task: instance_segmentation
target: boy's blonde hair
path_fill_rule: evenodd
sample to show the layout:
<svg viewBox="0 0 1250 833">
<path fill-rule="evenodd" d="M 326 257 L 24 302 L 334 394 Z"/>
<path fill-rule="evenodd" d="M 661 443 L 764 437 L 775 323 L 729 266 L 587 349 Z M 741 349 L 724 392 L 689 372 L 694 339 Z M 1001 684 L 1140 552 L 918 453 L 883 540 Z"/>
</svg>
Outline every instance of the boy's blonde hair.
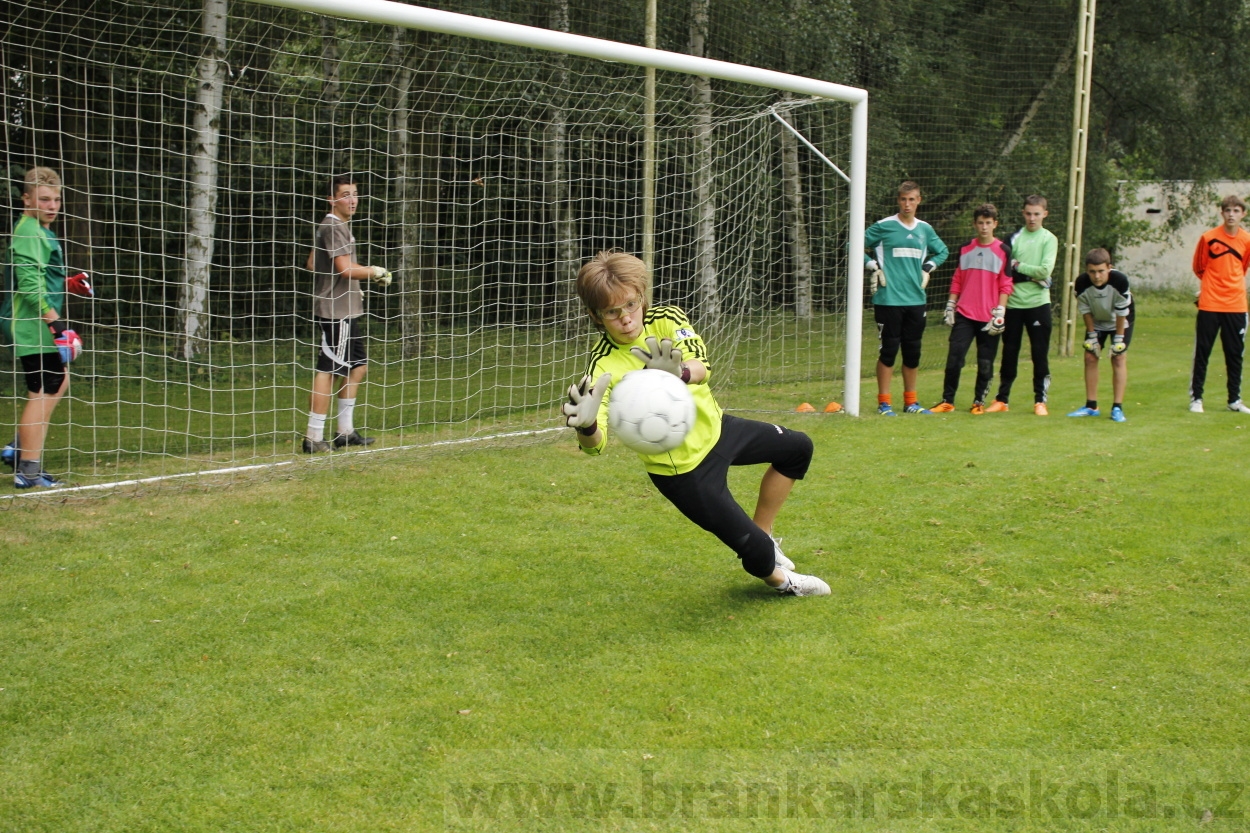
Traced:
<svg viewBox="0 0 1250 833">
<path fill-rule="evenodd" d="M 1220 204 L 1221 211 L 1231 207 L 1239 207 L 1244 211 L 1248 208 L 1245 201 L 1235 194 L 1232 194 L 1225 197 Z"/>
<path fill-rule="evenodd" d="M 24 176 L 23 194 L 33 194 L 36 188 L 40 186 L 46 186 L 58 189 L 62 187 L 62 182 L 57 172 L 49 167 L 36 166 L 29 169 Z"/>
<path fill-rule="evenodd" d="M 633 255 L 614 250 L 600 251 L 580 268 L 575 284 L 575 291 L 597 326 L 601 327 L 600 310 L 606 307 L 625 290 L 631 290 L 641 298 L 645 313 L 650 277 L 643 261 Z"/>
<path fill-rule="evenodd" d="M 920 192 L 921 190 L 920 186 L 917 182 L 909 180 L 901 182 L 898 188 L 898 193 L 900 196 L 907 193 L 916 192 Z"/>
<path fill-rule="evenodd" d="M 1045 197 L 1037 194 L 1033 194 L 1026 197 L 1023 204 L 1025 207 L 1032 206 L 1036 206 L 1040 207 L 1044 210 L 1048 210 L 1048 203 Z"/>
</svg>

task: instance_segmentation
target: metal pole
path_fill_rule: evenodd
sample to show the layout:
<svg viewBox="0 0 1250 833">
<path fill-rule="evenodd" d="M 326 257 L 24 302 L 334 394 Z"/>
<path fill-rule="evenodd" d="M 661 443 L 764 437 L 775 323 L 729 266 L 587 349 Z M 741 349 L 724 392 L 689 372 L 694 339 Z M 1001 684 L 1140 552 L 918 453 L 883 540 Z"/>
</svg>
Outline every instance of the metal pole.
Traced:
<svg viewBox="0 0 1250 833">
<path fill-rule="evenodd" d="M 656 203 L 655 198 L 656 172 L 656 70 L 653 65 L 645 68 L 645 96 L 643 149 L 642 196 L 643 225 L 642 230 L 642 259 L 652 276 L 649 291 L 653 291 L 654 284 Z M 647 0 L 645 42 L 646 48 L 655 49 L 657 42 L 657 0 Z"/>
<path fill-rule="evenodd" d="M 1086 177 L 1096 0 L 1081 0 L 1078 23 L 1072 143 L 1065 251 L 1064 277 L 1061 296 L 1059 352 L 1060 356 L 1072 356 L 1074 351 L 1076 323 L 1072 289 L 1076 277 L 1083 268 L 1082 240 L 1084 216 L 1084 196 Z"/>
<path fill-rule="evenodd" d="M 866 97 L 854 105 L 852 119 L 848 213 L 848 275 L 843 406 L 850 416 L 860 415 L 860 369 L 862 348 L 864 269 L 863 258 L 866 215 L 866 200 L 868 101 Z"/>
</svg>

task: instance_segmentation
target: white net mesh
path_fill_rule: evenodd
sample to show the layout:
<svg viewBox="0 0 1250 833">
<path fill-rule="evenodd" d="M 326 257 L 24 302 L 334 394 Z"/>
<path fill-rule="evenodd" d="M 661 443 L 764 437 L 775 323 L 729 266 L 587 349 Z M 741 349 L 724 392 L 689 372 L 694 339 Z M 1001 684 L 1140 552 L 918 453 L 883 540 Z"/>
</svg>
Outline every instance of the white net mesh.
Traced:
<svg viewBox="0 0 1250 833">
<path fill-rule="evenodd" d="M 63 314 L 83 334 L 89 351 L 72 366 L 70 394 L 54 415 L 44 466 L 82 485 L 293 460 L 306 420 L 315 353 L 310 274 L 303 269 L 334 173 L 351 172 L 364 198 L 353 222 L 359 263 L 383 265 L 397 274 L 392 287 L 366 290 L 369 371 L 354 423 L 383 447 L 401 447 L 556 426 L 564 389 L 581 370 L 592 333 L 571 291 L 577 265 L 603 247 L 642 252 L 643 69 L 233 2 L 228 10 L 224 53 L 211 50 L 198 4 L 91 4 L 72 16 L 36 6 L 18 12 L 2 42 L 5 165 L 14 180 L 32 163 L 58 168 L 65 179 L 65 213 L 57 225 L 71 269 L 93 273 L 98 299 L 73 299 Z M 847 185 L 778 124 L 773 107 L 834 161 L 849 155 L 849 106 L 825 101 L 789 101 L 778 92 L 714 82 L 708 107 L 696 79 L 661 71 L 658 84 L 655 300 L 685 307 L 711 348 L 722 398 L 732 403 L 732 386 L 815 379 L 831 394 L 842 390 Z M 205 67 L 222 81 L 213 206 L 196 181 L 206 135 L 195 128 Z M 186 314 L 204 244 L 212 245 L 203 315 Z M 26 393 L 16 361 L 3 390 L 13 425 Z"/>
</svg>

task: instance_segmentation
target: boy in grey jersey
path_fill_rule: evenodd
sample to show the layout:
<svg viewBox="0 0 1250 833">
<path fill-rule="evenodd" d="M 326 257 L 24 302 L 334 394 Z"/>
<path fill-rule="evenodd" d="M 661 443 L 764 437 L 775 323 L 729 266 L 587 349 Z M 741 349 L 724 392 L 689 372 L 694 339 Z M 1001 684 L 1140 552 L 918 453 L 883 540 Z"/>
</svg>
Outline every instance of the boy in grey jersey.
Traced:
<svg viewBox="0 0 1250 833">
<path fill-rule="evenodd" d="M 1122 406 L 1127 380 L 1126 353 L 1131 341 L 1134 310 L 1128 276 L 1112 268 L 1110 255 L 1105 249 L 1097 248 L 1086 255 L 1086 273 L 1077 278 L 1073 288 L 1086 326 L 1084 371 L 1087 399 L 1085 406 L 1069 413 L 1068 417 L 1088 417 L 1101 415 L 1097 404 L 1098 364 L 1101 351 L 1110 339 L 1114 400 L 1110 415 L 1111 421 L 1127 422 Z"/>
<path fill-rule="evenodd" d="M 358 206 L 359 196 L 357 187 L 350 176 L 337 176 L 332 179 L 329 200 L 332 209 L 318 226 L 315 247 L 308 257 L 307 268 L 314 272 L 314 315 L 320 343 L 312 388 L 308 424 L 301 448 L 304 453 L 329 452 L 335 447 L 370 445 L 374 440 L 359 434 L 353 424 L 357 390 L 368 372 L 364 336 L 358 322 L 364 312 L 360 280 L 372 280 L 384 287 L 390 284 L 392 276 L 384 267 L 360 265 L 355 258 L 355 239 L 350 230 L 350 222 Z M 324 429 L 337 376 L 338 409 L 333 444 L 325 440 Z"/>
</svg>

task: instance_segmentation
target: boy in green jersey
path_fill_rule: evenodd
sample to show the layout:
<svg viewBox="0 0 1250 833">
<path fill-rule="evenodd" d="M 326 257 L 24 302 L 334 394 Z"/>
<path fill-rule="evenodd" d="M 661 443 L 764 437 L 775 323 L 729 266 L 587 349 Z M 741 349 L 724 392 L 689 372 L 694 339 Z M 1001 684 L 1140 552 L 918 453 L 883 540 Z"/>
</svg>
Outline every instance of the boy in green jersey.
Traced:
<svg viewBox="0 0 1250 833">
<path fill-rule="evenodd" d="M 775 519 L 795 482 L 806 474 L 814 448 L 807 435 L 776 425 L 724 415 L 708 386 L 710 369 L 705 346 L 682 310 L 674 306 L 647 307 L 650 278 L 644 262 L 630 254 L 603 251 L 582 266 L 576 280 L 576 291 L 601 337 L 592 351 L 587 374 L 569 390 L 569 400 L 562 409 L 567 425 L 575 429 L 580 448 L 588 454 L 599 455 L 607 445 L 608 404 L 612 386 L 630 371 L 656 368 L 676 375 L 689 386 L 696 406 L 696 422 L 679 447 L 664 453 L 639 455 L 656 488 L 693 522 L 716 536 L 739 555 L 743 568 L 783 594 L 801 596 L 829 595 L 829 586 L 817 577 L 799 574 L 771 536 Z M 738 505 L 727 486 L 729 466 L 770 464 L 764 474 L 753 518 Z"/>
<path fill-rule="evenodd" d="M 69 381 L 64 363 L 81 349 L 81 342 L 61 318 L 66 296 L 66 269 L 61 246 L 51 227 L 62 207 L 61 180 L 56 172 L 46 167 L 33 167 L 24 175 L 23 214 L 13 230 L 3 296 L 0 302 L 0 325 L 5 342 L 10 345 L 23 367 L 28 391 L 27 400 L 20 417 L 14 463 L 16 488 L 54 487 L 62 484 L 42 469 L 42 454 L 51 415 L 67 390 Z M 59 344 L 63 341 L 66 348 L 64 359 Z"/>
<path fill-rule="evenodd" d="M 1025 199 L 1023 209 L 1024 226 L 1008 239 L 1012 254 L 1011 274 L 1014 284 L 1006 309 L 1006 328 L 1002 337 L 1003 354 L 1000 369 L 1000 386 L 994 402 L 985 408 L 986 413 L 1007 412 L 1010 392 L 1018 373 L 1019 357 L 1025 331 L 1029 338 L 1033 368 L 1034 414 L 1048 416 L 1047 399 L 1050 380 L 1048 357 L 1052 327 L 1052 315 L 1049 289 L 1058 249 L 1058 241 L 1054 234 L 1042 226 L 1048 214 L 1047 200 L 1041 195 L 1030 195 Z"/>
<path fill-rule="evenodd" d="M 917 400 L 916 387 L 923 335 L 926 323 L 926 291 L 930 273 L 948 257 L 947 247 L 929 224 L 917 218 L 916 213 L 922 199 L 919 184 L 906 180 L 898 188 L 898 213 L 875 223 L 866 230 L 864 245 L 872 254 L 865 256 L 865 275 L 869 278 L 880 345 L 876 374 L 878 385 L 878 415 L 896 416 L 892 406 L 891 387 L 895 362 L 901 350 L 904 391 L 904 414 L 930 414 Z"/>
</svg>

